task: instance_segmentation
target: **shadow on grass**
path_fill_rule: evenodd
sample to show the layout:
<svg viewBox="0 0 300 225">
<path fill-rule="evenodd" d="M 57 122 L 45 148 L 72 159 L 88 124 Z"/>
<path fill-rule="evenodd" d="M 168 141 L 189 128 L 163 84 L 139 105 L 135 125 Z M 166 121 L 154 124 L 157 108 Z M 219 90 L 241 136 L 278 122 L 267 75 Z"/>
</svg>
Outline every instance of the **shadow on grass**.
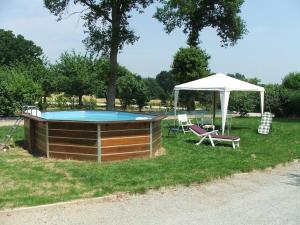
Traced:
<svg viewBox="0 0 300 225">
<path fill-rule="evenodd" d="M 227 147 L 232 148 L 231 142 L 229 143 L 214 141 L 215 147 Z M 192 144 L 197 145 L 195 144 L 199 142 L 199 141 L 192 139 L 187 139 L 185 142 L 189 144 Z M 211 144 L 209 140 L 206 140 L 199 145 L 201 145 L 213 147 Z"/>
</svg>

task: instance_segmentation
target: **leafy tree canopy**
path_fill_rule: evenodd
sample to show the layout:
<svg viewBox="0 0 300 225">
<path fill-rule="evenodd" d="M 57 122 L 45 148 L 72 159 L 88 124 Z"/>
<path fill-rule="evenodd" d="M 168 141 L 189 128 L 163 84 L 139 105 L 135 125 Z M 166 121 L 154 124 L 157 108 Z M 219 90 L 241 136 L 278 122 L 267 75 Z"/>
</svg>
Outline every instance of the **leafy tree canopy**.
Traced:
<svg viewBox="0 0 300 225">
<path fill-rule="evenodd" d="M 147 87 L 145 83 L 141 77 L 136 75 L 132 73 L 129 73 L 119 78 L 118 79 L 117 84 L 118 96 L 121 102 L 122 108 L 124 110 L 126 110 L 127 106 L 134 103 L 138 104 L 140 111 L 142 108 L 149 99 L 149 95 Z"/>
<path fill-rule="evenodd" d="M 23 105 L 31 105 L 35 104 L 35 102 L 39 100 L 43 93 L 42 89 L 39 84 L 35 82 L 31 79 L 30 75 L 25 72 L 27 71 L 21 71 L 11 68 L 0 68 L 0 116 L 7 116 L 12 115 L 18 110 L 20 110 Z"/>
<path fill-rule="evenodd" d="M 245 23 L 239 15 L 241 6 L 245 0 L 167 0 L 163 0 L 163 7 L 157 9 L 155 16 L 158 20 L 164 24 L 166 32 L 169 33 L 173 31 L 177 27 L 183 27 L 184 34 L 188 34 L 188 45 L 193 46 L 197 46 L 199 43 L 199 34 L 204 28 L 209 27 L 215 28 L 219 37 L 221 38 L 222 46 L 234 45 L 246 32 Z"/>
<path fill-rule="evenodd" d="M 206 53 L 206 52 L 196 47 L 190 47 L 188 48 L 180 48 L 178 52 L 175 54 L 172 66 L 172 73 L 174 74 L 175 82 L 176 84 L 180 84 L 204 77 L 209 75 L 210 71 L 208 67 L 208 61 L 210 57 Z M 190 111 L 195 110 L 195 106 L 194 101 L 197 93 L 189 91 L 183 91 L 181 95 L 180 101 L 187 106 L 187 110 Z"/>
<path fill-rule="evenodd" d="M 150 5 L 155 0 L 114 0 L 110 1 L 106 0 L 44 0 L 45 6 L 55 15 L 61 19 L 64 13 L 68 11 L 68 7 L 71 3 L 80 5 L 84 8 L 81 12 L 81 18 L 85 21 L 84 26 L 88 35 L 84 42 L 89 50 L 93 53 L 97 54 L 101 52 L 106 55 L 109 55 L 110 63 L 110 67 L 107 92 L 107 109 L 111 110 L 114 109 L 116 89 L 117 71 L 117 57 L 119 52 L 125 44 L 133 44 L 138 38 L 129 26 L 129 20 L 132 16 L 132 11 L 137 11 L 141 14 L 144 9 Z"/>
<path fill-rule="evenodd" d="M 77 54 L 74 52 L 70 53 L 66 52 L 61 55 L 59 60 L 53 69 L 56 76 L 58 80 L 59 91 L 61 91 L 68 95 L 74 95 L 79 97 L 79 105 L 82 105 L 82 96 L 94 93 L 93 92 L 93 80 L 95 79 L 95 75 L 93 69 L 93 62 L 91 58 L 83 55 Z"/>
<path fill-rule="evenodd" d="M 169 71 L 161 71 L 156 77 L 156 79 L 159 84 L 163 89 L 166 92 L 170 94 L 171 92 L 172 94 L 175 84 L 174 75 Z"/>
<path fill-rule="evenodd" d="M 43 56 L 43 52 L 41 48 L 33 43 L 32 41 L 28 40 L 27 40 L 21 35 L 14 35 L 12 31 L 8 31 L 1 29 L 0 30 L 0 66 L 10 66 L 14 65 L 18 63 L 29 64 L 34 62 L 38 62 L 40 63 L 43 61 L 42 56 Z"/>
<path fill-rule="evenodd" d="M 300 72 L 296 73 L 290 73 L 284 77 L 282 84 L 285 88 L 291 89 L 298 90 L 300 91 Z"/>
<path fill-rule="evenodd" d="M 175 55 L 173 61 L 172 68 L 172 72 L 175 76 L 175 80 L 176 84 L 184 83 L 187 82 L 204 77 L 208 75 L 209 75 L 210 71 L 208 67 L 208 61 L 210 58 L 205 51 L 201 50 L 200 48 L 194 47 L 190 47 L 188 48 L 180 48 L 178 52 Z"/>
</svg>

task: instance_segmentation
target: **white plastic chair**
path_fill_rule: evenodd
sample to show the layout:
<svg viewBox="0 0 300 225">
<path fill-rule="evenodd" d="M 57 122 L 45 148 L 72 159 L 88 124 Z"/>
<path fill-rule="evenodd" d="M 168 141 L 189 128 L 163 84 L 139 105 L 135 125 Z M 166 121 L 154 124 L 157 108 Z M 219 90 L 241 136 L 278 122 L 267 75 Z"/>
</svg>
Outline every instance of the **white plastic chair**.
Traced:
<svg viewBox="0 0 300 225">
<path fill-rule="evenodd" d="M 191 120 L 188 119 L 187 114 L 181 114 L 179 115 L 178 116 L 178 120 L 179 128 L 181 128 L 183 132 L 184 133 L 189 131 L 188 126 L 193 125 L 193 122 L 192 124 Z"/>
</svg>

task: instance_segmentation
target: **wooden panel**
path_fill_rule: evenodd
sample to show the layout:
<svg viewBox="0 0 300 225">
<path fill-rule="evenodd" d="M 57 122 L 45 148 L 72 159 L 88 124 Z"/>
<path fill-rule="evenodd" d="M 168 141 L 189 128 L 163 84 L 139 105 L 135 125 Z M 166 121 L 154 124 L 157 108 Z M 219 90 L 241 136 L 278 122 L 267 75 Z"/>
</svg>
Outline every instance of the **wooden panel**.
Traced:
<svg viewBox="0 0 300 225">
<path fill-rule="evenodd" d="M 106 161 L 123 160 L 133 158 L 146 158 L 150 157 L 150 151 L 147 151 L 145 152 L 128 153 L 124 154 L 106 155 L 102 155 L 101 159 L 105 162 Z"/>
<path fill-rule="evenodd" d="M 97 124 L 81 123 L 67 123 L 49 122 L 48 127 L 50 129 L 56 129 L 73 130 L 81 130 L 96 131 L 97 129 Z"/>
<path fill-rule="evenodd" d="M 161 131 L 161 127 L 157 127 L 152 129 L 152 133 L 156 133 L 160 131 Z"/>
<path fill-rule="evenodd" d="M 160 148 L 161 144 L 161 138 L 157 138 L 159 139 L 153 141 L 152 149 L 155 149 Z"/>
<path fill-rule="evenodd" d="M 96 155 L 97 153 L 97 148 L 93 147 L 89 147 L 71 146 L 67 146 L 53 145 L 49 145 L 49 151 L 54 152 L 58 152 L 75 153 L 88 154 L 92 154 Z"/>
<path fill-rule="evenodd" d="M 157 122 L 153 122 L 152 124 L 152 128 L 161 127 L 161 122 L 159 121 Z"/>
<path fill-rule="evenodd" d="M 93 155 L 85 155 L 73 154 L 69 154 L 53 152 L 49 152 L 49 156 L 53 158 L 64 159 L 82 160 L 85 161 L 97 161 L 97 156 Z"/>
<path fill-rule="evenodd" d="M 97 146 L 97 140 L 93 140 L 79 139 L 73 139 L 61 138 L 49 137 L 49 142 L 50 144 L 67 145 L 71 145 L 88 146 Z"/>
<path fill-rule="evenodd" d="M 141 122 L 139 123 L 123 123 L 105 124 L 101 124 L 101 131 L 121 130 L 139 129 L 145 129 L 150 128 L 150 123 L 148 122 Z"/>
<path fill-rule="evenodd" d="M 148 136 L 137 137 L 139 136 L 132 138 L 125 138 L 107 139 L 101 140 L 101 146 L 105 147 L 106 146 L 126 145 L 137 144 L 150 143 L 150 137 Z"/>
<path fill-rule="evenodd" d="M 157 138 L 161 136 L 161 131 L 160 130 L 157 132 L 152 134 L 152 140 L 156 140 Z"/>
<path fill-rule="evenodd" d="M 97 132 L 91 132 L 79 131 L 75 131 L 57 130 L 49 130 L 48 136 L 59 137 L 65 137 L 80 138 L 97 139 Z"/>
<path fill-rule="evenodd" d="M 150 134 L 150 129 L 146 129 L 148 130 L 133 130 L 117 131 L 111 131 L 101 132 L 101 136 L 102 138 L 119 137 L 129 137 L 138 135 L 142 135 L 145 136 Z"/>
<path fill-rule="evenodd" d="M 150 148 L 150 144 L 143 144 L 141 145 L 123 146 L 107 147 L 103 147 L 101 151 L 103 155 L 104 154 L 121 153 L 129 152 L 142 151 L 149 150 Z"/>
<path fill-rule="evenodd" d="M 35 126 L 37 129 L 41 129 L 45 130 L 46 126 L 46 124 L 42 122 L 37 122 L 36 121 Z"/>
<path fill-rule="evenodd" d="M 35 146 L 35 150 L 36 150 L 44 155 L 46 152 L 46 148 L 44 144 L 42 143 L 37 142 Z"/>
</svg>

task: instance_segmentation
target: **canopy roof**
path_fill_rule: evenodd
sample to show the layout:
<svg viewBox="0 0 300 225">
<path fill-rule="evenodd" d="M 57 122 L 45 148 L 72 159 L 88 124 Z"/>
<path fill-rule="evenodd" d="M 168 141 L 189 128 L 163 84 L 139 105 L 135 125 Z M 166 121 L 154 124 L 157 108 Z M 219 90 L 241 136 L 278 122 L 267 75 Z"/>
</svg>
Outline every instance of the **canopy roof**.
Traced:
<svg viewBox="0 0 300 225">
<path fill-rule="evenodd" d="M 264 88 L 250 83 L 233 78 L 224 74 L 218 73 L 207 77 L 189 82 L 183 84 L 177 85 L 174 88 L 175 91 L 184 90 L 197 90 L 216 91 L 255 91 L 264 92 Z"/>
</svg>

